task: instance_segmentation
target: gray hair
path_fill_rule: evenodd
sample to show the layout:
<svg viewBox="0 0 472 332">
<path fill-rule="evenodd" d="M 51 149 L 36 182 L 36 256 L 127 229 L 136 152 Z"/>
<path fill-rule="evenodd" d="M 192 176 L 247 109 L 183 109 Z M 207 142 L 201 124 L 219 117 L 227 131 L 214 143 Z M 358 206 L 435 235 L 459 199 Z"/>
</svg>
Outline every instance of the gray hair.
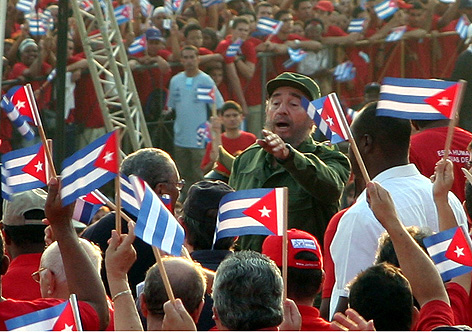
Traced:
<svg viewBox="0 0 472 332">
<path fill-rule="evenodd" d="M 175 171 L 175 164 L 169 154 L 162 150 L 155 148 L 143 148 L 127 156 L 123 161 L 121 165 L 121 171 L 127 176 L 133 174 L 139 177 L 148 183 L 151 188 L 153 188 L 159 183 L 168 181 Z"/>
<path fill-rule="evenodd" d="M 269 258 L 257 252 L 251 251 L 241 251 L 227 257 L 220 265 L 217 270 L 213 286 L 214 307 L 223 325 L 230 330 L 256 330 L 280 325 L 283 319 L 283 303 L 282 299 L 283 289 L 283 282 L 279 269 Z"/>
<path fill-rule="evenodd" d="M 57 282 L 60 283 L 66 282 L 66 277 L 63 263 L 62 258 L 57 241 L 47 247 L 41 256 L 40 267 L 46 268 L 54 273 Z M 83 238 L 79 238 L 80 243 L 86 252 L 97 272 L 99 275 L 101 270 L 102 262 L 102 254 L 100 248 L 96 245 Z"/>
</svg>

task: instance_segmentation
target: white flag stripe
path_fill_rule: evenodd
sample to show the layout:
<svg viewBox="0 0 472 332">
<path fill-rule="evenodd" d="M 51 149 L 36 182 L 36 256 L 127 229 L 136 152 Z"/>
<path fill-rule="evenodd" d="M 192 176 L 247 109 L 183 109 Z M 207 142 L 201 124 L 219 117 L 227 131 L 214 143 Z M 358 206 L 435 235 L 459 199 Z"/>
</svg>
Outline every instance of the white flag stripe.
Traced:
<svg viewBox="0 0 472 332">
<path fill-rule="evenodd" d="M 100 145 L 95 149 L 91 152 L 87 154 L 83 157 L 77 160 L 72 164 L 63 169 L 61 173 L 61 177 L 63 178 L 69 176 L 73 173 L 78 169 L 83 168 L 87 165 L 93 162 L 95 162 L 104 146 Z"/>
<path fill-rule="evenodd" d="M 218 232 L 220 232 L 227 229 L 234 229 L 235 227 L 235 221 L 237 220 L 238 229 L 239 228 L 251 226 L 265 226 L 251 217 L 247 216 L 248 217 L 236 218 L 232 218 L 218 223 Z"/>
<path fill-rule="evenodd" d="M 16 329 L 12 329 L 11 331 L 50 331 L 58 319 L 60 317 L 54 317 L 49 319 L 23 326 Z"/>
<path fill-rule="evenodd" d="M 278 236 L 283 236 L 284 228 L 283 222 L 284 216 L 284 201 L 283 188 L 276 188 L 275 191 L 276 198 L 277 220 L 277 224 Z"/>
<path fill-rule="evenodd" d="M 23 174 L 13 175 L 9 175 L 6 180 L 7 181 L 7 185 L 15 185 L 21 183 L 26 183 L 31 182 L 39 180 L 38 179 L 27 173 L 21 173 Z"/>
<path fill-rule="evenodd" d="M 406 112 L 404 113 L 415 112 L 430 113 L 437 114 L 438 112 L 437 110 L 428 104 L 413 104 L 409 103 L 397 102 L 389 100 L 380 100 L 378 103 L 377 109 L 385 109 L 392 110 L 397 111 L 395 110 Z"/>
<path fill-rule="evenodd" d="M 386 93 L 400 95 L 409 95 L 429 97 L 441 92 L 445 90 L 443 89 L 431 88 L 409 87 L 390 85 L 383 85 L 382 84 L 380 93 Z"/>
<path fill-rule="evenodd" d="M 61 196 L 63 199 L 73 193 L 79 188 L 83 188 L 93 182 L 98 178 L 109 172 L 107 170 L 100 168 L 96 168 L 91 172 L 86 175 L 88 176 L 77 178 L 77 179 L 61 189 Z"/>
<path fill-rule="evenodd" d="M 25 155 L 27 156 L 20 157 L 10 160 L 9 160 L 4 163 L 4 167 L 7 169 L 11 169 L 19 166 L 20 165 L 25 165 L 31 161 L 35 156 L 36 155 Z"/>
<path fill-rule="evenodd" d="M 431 257 L 443 252 L 447 251 L 448 248 L 451 241 L 452 240 L 448 240 L 446 241 L 440 242 L 434 245 L 427 248 L 427 250 Z"/>
<path fill-rule="evenodd" d="M 151 205 L 149 212 L 149 216 L 153 216 L 152 217 L 147 219 L 146 226 L 143 233 L 143 240 L 148 243 L 152 243 L 153 234 L 156 227 L 159 214 L 161 206 L 160 205 L 156 200 L 152 200 Z"/>
<path fill-rule="evenodd" d="M 441 274 L 446 271 L 461 267 L 465 266 L 448 259 L 438 264 L 436 264 L 436 266 L 440 274 Z"/>
<path fill-rule="evenodd" d="M 247 207 L 251 206 L 261 199 L 259 198 L 249 198 L 247 199 L 240 199 L 236 201 L 231 201 L 226 203 L 219 208 L 219 214 L 222 214 L 230 210 L 240 209 L 243 207 Z"/>
<path fill-rule="evenodd" d="M 170 213 L 169 216 L 167 220 L 167 224 L 161 246 L 165 252 L 171 252 L 171 251 L 177 231 L 177 226 L 178 224 L 174 222 L 171 222 L 170 217 Z"/>
</svg>

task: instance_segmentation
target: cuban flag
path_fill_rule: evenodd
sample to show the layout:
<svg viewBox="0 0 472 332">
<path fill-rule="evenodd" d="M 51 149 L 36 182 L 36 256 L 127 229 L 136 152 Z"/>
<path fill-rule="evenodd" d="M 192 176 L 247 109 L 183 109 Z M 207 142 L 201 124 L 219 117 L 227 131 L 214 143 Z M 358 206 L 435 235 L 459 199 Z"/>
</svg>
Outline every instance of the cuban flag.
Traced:
<svg viewBox="0 0 472 332">
<path fill-rule="evenodd" d="M 145 17 L 149 17 L 152 15 L 153 7 L 151 3 L 147 0 L 140 0 L 140 4 L 141 14 Z"/>
<path fill-rule="evenodd" d="M 215 232 L 214 243 L 221 238 L 232 237 L 251 234 L 262 235 L 283 235 L 283 221 L 284 211 L 283 188 L 261 188 L 257 189 L 242 190 L 226 194 L 220 201 Z"/>
<path fill-rule="evenodd" d="M 288 48 L 288 53 L 290 58 L 283 63 L 284 67 L 287 68 L 288 68 L 301 61 L 306 57 L 307 53 L 302 49 L 296 49 Z"/>
<path fill-rule="evenodd" d="M 380 99 L 377 106 L 377 115 L 419 120 L 435 120 L 451 118 L 454 116 L 454 111 L 453 106 L 458 95 L 463 86 L 462 83 L 438 80 L 412 79 L 394 78 L 388 77 L 383 80 L 380 91 Z"/>
<path fill-rule="evenodd" d="M 131 55 L 134 55 L 145 51 L 146 47 L 146 39 L 144 34 L 140 36 L 135 38 L 135 39 L 129 47 L 128 49 L 128 53 Z"/>
<path fill-rule="evenodd" d="M 455 29 L 458 34 L 459 34 L 460 38 L 465 40 L 467 38 L 467 34 L 468 26 L 470 25 L 470 21 L 468 19 L 466 15 L 462 15 L 457 22 Z"/>
<path fill-rule="evenodd" d="M 400 27 L 393 28 L 386 38 L 385 41 L 388 42 L 394 42 L 399 40 L 402 39 L 403 36 L 406 31 L 407 27 L 405 26 L 398 26 Z"/>
<path fill-rule="evenodd" d="M 47 31 L 47 27 L 43 19 L 39 13 L 37 14 L 33 12 L 32 12 L 24 17 L 27 21 L 29 26 L 29 31 L 32 36 L 40 36 L 45 35 Z"/>
<path fill-rule="evenodd" d="M 29 12 L 33 11 L 36 5 L 36 0 L 20 0 L 16 5 L 16 9 L 25 13 L 29 13 Z"/>
<path fill-rule="evenodd" d="M 53 30 L 54 28 L 54 20 L 51 12 L 49 12 L 51 11 L 47 9 L 41 12 L 40 16 L 46 28 L 46 30 Z"/>
<path fill-rule="evenodd" d="M 43 143 L 37 143 L 39 144 L 5 153 L 2 157 L 2 198 L 9 200 L 11 194 L 25 191 L 46 186 L 49 178 L 49 169 L 44 149 Z"/>
<path fill-rule="evenodd" d="M 274 35 L 278 33 L 284 22 L 273 19 L 265 17 L 263 17 L 258 20 L 257 25 L 257 30 L 263 34 L 264 35 Z"/>
<path fill-rule="evenodd" d="M 227 57 L 234 57 L 240 52 L 240 48 L 243 42 L 241 39 L 237 39 L 234 43 L 230 44 L 227 49 L 226 54 Z"/>
<path fill-rule="evenodd" d="M 102 186 L 114 178 L 118 173 L 118 164 L 117 135 L 115 131 L 107 134 L 101 137 L 82 149 L 78 151 L 68 158 L 63 161 L 63 169 L 61 174 L 62 180 L 62 187 L 61 191 L 62 203 L 65 206 L 72 203 L 81 196 L 85 195 Z"/>
<path fill-rule="evenodd" d="M 22 118 L 26 121 L 35 125 L 35 126 L 39 126 L 41 122 L 39 116 L 35 111 L 34 105 L 35 101 L 33 92 L 30 84 L 26 84 L 28 85 L 22 86 L 18 85 L 13 87 L 6 93 L 6 97 L 19 113 Z"/>
<path fill-rule="evenodd" d="M 302 100 L 302 104 L 309 116 L 315 123 L 321 132 L 334 144 L 336 144 L 347 140 L 352 137 L 352 135 L 348 124 L 336 93 L 331 93 L 324 97 L 311 101 L 303 97 Z"/>
<path fill-rule="evenodd" d="M 197 143 L 200 147 L 201 146 L 205 143 L 207 143 L 211 142 L 212 138 L 210 126 L 210 123 L 207 121 L 198 126 L 197 129 Z"/>
<path fill-rule="evenodd" d="M 170 0 L 172 5 L 171 7 L 172 11 L 174 11 L 176 15 L 179 15 L 182 11 L 184 6 L 185 0 Z"/>
<path fill-rule="evenodd" d="M 37 311 L 33 312 L 6 320 L 5 323 L 7 330 L 12 331 L 49 331 L 53 330 L 58 331 L 62 331 L 66 330 L 71 331 L 77 331 L 77 327 L 75 323 L 70 301 L 65 301 L 55 306 Z"/>
<path fill-rule="evenodd" d="M 346 61 L 336 66 L 333 73 L 334 79 L 339 82 L 345 82 L 350 81 L 354 79 L 356 75 L 356 70 L 352 62 L 350 61 Z"/>
<path fill-rule="evenodd" d="M 2 108 L 4 109 L 8 117 L 12 122 L 19 132 L 24 138 L 28 140 L 32 140 L 35 136 L 35 134 L 33 130 L 27 121 L 20 113 L 17 109 L 6 96 L 3 96 L 1 103 Z"/>
<path fill-rule="evenodd" d="M 348 28 L 347 32 L 350 33 L 355 32 L 359 32 L 359 33 L 364 31 L 366 20 L 365 18 L 356 18 L 352 19 L 348 27 Z"/>
<path fill-rule="evenodd" d="M 393 15 L 398 9 L 398 7 L 396 1 L 388 0 L 386 0 L 382 2 L 381 3 L 374 6 L 374 10 L 376 13 L 379 19 L 385 20 L 386 19 Z"/>
<path fill-rule="evenodd" d="M 470 247 L 460 227 L 456 227 L 433 235 L 424 239 L 424 243 L 430 256 L 434 262 L 444 282 L 453 278 L 472 271 L 472 255 Z M 463 265 L 468 262 L 469 266 Z M 458 260 L 462 263 L 460 263 L 454 260 Z"/>
<path fill-rule="evenodd" d="M 135 176 L 131 175 L 129 179 L 133 186 L 135 194 L 140 207 L 135 229 L 135 234 L 145 242 L 158 248 L 174 256 L 180 256 L 182 247 L 184 243 L 185 233 L 183 228 L 155 193 L 146 182 Z"/>
<path fill-rule="evenodd" d="M 215 86 L 211 87 L 210 87 L 200 86 L 202 87 L 197 87 L 197 100 L 201 102 L 208 103 L 213 103 L 215 100 Z"/>
<path fill-rule="evenodd" d="M 139 214 L 140 205 L 139 205 L 138 201 L 135 197 L 134 188 L 129 179 L 126 175 L 120 173 L 120 190 L 121 204 L 124 209 L 132 215 L 137 218 Z"/>
<path fill-rule="evenodd" d="M 202 6 L 206 8 L 216 4 L 222 3 L 224 1 L 220 0 L 202 0 Z"/>
<path fill-rule="evenodd" d="M 95 215 L 101 207 L 106 204 L 106 198 L 100 191 L 96 190 L 84 196 L 78 198 L 75 205 L 72 218 L 85 224 L 89 225 Z"/>
<path fill-rule="evenodd" d="M 125 5 L 119 6 L 114 9 L 114 14 L 116 18 L 118 26 L 119 25 L 121 25 L 131 21 L 133 12 L 132 9 L 132 4 L 129 4 Z"/>
<path fill-rule="evenodd" d="M 173 15 L 174 8 L 173 7 L 173 1 L 171 0 L 164 0 L 164 4 L 165 12 L 169 15 Z"/>
<path fill-rule="evenodd" d="M 80 8 L 87 12 L 88 12 L 93 9 L 93 4 L 91 0 L 82 0 L 80 3 Z"/>
</svg>

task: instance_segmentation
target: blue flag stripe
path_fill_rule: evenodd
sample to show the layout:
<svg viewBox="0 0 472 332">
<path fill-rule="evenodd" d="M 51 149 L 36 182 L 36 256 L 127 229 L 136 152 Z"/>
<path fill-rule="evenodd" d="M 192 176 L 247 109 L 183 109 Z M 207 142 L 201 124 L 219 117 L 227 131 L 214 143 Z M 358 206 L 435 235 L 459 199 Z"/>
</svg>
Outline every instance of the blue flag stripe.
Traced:
<svg viewBox="0 0 472 332">
<path fill-rule="evenodd" d="M 5 321 L 5 324 L 8 330 L 18 329 L 19 328 L 26 325 L 30 325 L 41 321 L 51 319 L 60 315 L 66 306 L 67 305 L 67 301 L 64 302 L 52 307 L 33 312 L 20 316 L 10 319 Z"/>
</svg>

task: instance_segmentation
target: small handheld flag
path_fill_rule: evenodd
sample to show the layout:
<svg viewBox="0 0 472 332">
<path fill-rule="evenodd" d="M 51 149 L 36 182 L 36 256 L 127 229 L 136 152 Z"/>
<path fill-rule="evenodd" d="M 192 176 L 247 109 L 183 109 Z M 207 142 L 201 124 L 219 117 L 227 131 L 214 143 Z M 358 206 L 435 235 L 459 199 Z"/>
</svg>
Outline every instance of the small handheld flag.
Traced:
<svg viewBox="0 0 472 332">
<path fill-rule="evenodd" d="M 340 64 L 335 67 L 333 75 L 335 80 L 339 82 L 345 82 L 350 81 L 354 79 L 356 75 L 356 70 L 352 62 L 351 61 L 347 61 Z"/>
<path fill-rule="evenodd" d="M 8 117 L 12 122 L 19 132 L 26 140 L 31 140 L 36 136 L 33 130 L 25 118 L 21 114 L 18 110 L 11 102 L 6 96 L 3 96 L 1 103 L 2 108 L 4 109 Z"/>
<path fill-rule="evenodd" d="M 152 13 L 153 9 L 153 7 L 151 3 L 147 0 L 140 0 L 140 2 L 141 14 L 145 17 L 150 17 Z"/>
<path fill-rule="evenodd" d="M 175 256 L 180 256 L 182 246 L 184 242 L 185 234 L 184 230 L 169 210 L 165 207 L 163 203 L 149 186 L 146 182 L 131 174 L 130 181 L 133 186 L 135 195 L 140 206 L 139 213 L 135 229 L 135 234 L 145 242 Z"/>
<path fill-rule="evenodd" d="M 202 145 L 211 141 L 212 139 L 211 131 L 209 122 L 207 121 L 203 123 L 197 128 L 197 144 L 201 146 Z"/>
<path fill-rule="evenodd" d="M 470 24 L 470 22 L 465 14 L 461 16 L 458 21 L 455 28 L 456 31 L 459 35 L 461 39 L 466 39 L 467 37 L 467 31 Z"/>
<path fill-rule="evenodd" d="M 206 8 L 216 4 L 222 3 L 224 1 L 222 0 L 202 0 L 202 6 Z"/>
<path fill-rule="evenodd" d="M 283 63 L 284 68 L 288 68 L 301 61 L 306 57 L 307 53 L 302 49 L 301 48 L 297 49 L 288 48 L 288 53 L 290 57 L 290 58 Z"/>
<path fill-rule="evenodd" d="M 240 51 L 241 46 L 243 42 L 241 39 L 237 39 L 234 43 L 230 44 L 227 49 L 226 54 L 227 57 L 235 57 Z"/>
<path fill-rule="evenodd" d="M 437 80 L 413 79 L 407 79 L 386 77 L 382 83 L 380 91 L 380 98 L 377 108 L 377 115 L 394 117 L 406 119 L 425 120 L 435 120 L 453 118 L 454 114 L 453 106 L 459 91 L 459 87 L 462 83 Z"/>
<path fill-rule="evenodd" d="M 258 189 L 242 190 L 226 194 L 220 201 L 214 242 L 221 238 L 252 234 L 265 235 L 283 235 L 283 220 L 285 207 L 283 197 L 283 188 L 260 188 Z"/>
<path fill-rule="evenodd" d="M 119 6 L 114 9 L 114 14 L 116 18 L 118 26 L 119 25 L 121 25 L 131 21 L 133 12 L 131 4 L 129 4 L 125 5 Z"/>
<path fill-rule="evenodd" d="M 20 0 L 16 5 L 16 9 L 25 13 L 29 13 L 29 12 L 33 11 L 36 5 L 36 0 Z"/>
<path fill-rule="evenodd" d="M 64 160 L 62 174 L 62 184 L 63 186 L 61 190 L 62 202 L 64 206 L 72 203 L 78 198 L 89 193 L 93 190 L 98 188 L 114 178 L 118 172 L 118 154 L 116 140 L 116 132 L 111 132 L 99 138 L 81 150 L 78 151 L 68 158 Z"/>
<path fill-rule="evenodd" d="M 197 87 L 197 100 L 201 102 L 207 103 L 211 103 L 215 101 L 215 86 L 210 87 L 200 86 L 202 87 Z"/>
<path fill-rule="evenodd" d="M 334 93 L 329 94 L 329 95 L 310 102 L 305 98 L 302 99 L 302 105 L 307 111 L 309 117 L 313 119 L 315 123 L 322 133 L 334 144 L 347 140 L 352 136 L 350 129 L 345 123 L 347 124 L 347 120 L 343 121 L 341 117 L 345 117 L 336 94 Z"/>
<path fill-rule="evenodd" d="M 444 282 L 447 281 L 455 277 L 472 271 L 472 267 L 461 264 L 449 259 L 447 256 L 452 257 L 465 255 L 470 255 L 470 246 L 467 253 L 463 248 L 459 247 L 457 251 L 454 244 L 459 242 L 454 238 L 458 237 L 457 233 L 460 227 L 455 227 L 428 237 L 423 240 L 429 254 L 436 266 Z M 468 256 L 469 262 L 472 257 Z"/>
<path fill-rule="evenodd" d="M 146 39 L 144 34 L 140 36 L 135 38 L 135 39 L 128 48 L 128 52 L 130 55 L 134 55 L 145 51 L 146 47 Z"/>
<path fill-rule="evenodd" d="M 398 9 L 398 7 L 395 1 L 387 0 L 386 0 L 382 2 L 381 3 L 374 6 L 374 10 L 376 13 L 378 18 L 384 20 L 388 18 L 394 14 Z"/>
<path fill-rule="evenodd" d="M 387 42 L 394 42 L 400 40 L 403 36 L 406 31 L 406 26 L 398 26 L 400 27 L 393 28 L 385 40 Z"/>
<path fill-rule="evenodd" d="M 262 34 L 267 35 L 274 35 L 278 33 L 284 22 L 273 19 L 265 17 L 263 17 L 258 20 L 257 24 L 257 28 Z"/>
<path fill-rule="evenodd" d="M 347 33 L 357 32 L 363 32 L 365 28 L 366 19 L 364 18 L 355 18 L 353 19 L 352 19 L 348 27 Z"/>
</svg>

